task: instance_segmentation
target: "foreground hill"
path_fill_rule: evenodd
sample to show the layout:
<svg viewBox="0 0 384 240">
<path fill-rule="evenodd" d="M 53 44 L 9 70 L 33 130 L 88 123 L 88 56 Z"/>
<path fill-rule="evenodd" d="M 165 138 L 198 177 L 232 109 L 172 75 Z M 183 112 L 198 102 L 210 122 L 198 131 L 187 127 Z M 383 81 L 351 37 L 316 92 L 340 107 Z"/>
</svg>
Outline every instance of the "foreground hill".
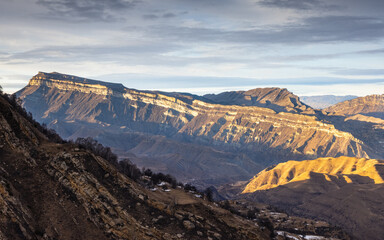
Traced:
<svg viewBox="0 0 384 240">
<path fill-rule="evenodd" d="M 300 100 L 313 108 L 318 109 L 323 109 L 331 106 L 341 102 L 353 99 L 358 97 L 359 96 L 349 95 L 345 96 L 325 95 L 321 95 L 317 96 L 300 96 Z"/>
<path fill-rule="evenodd" d="M 345 130 L 337 130 L 334 125 L 315 116 L 309 107 L 299 102 L 297 97 L 285 90 L 271 89 L 257 89 L 246 92 L 234 93 L 250 100 L 252 104 L 244 103 L 234 100 L 228 99 L 225 104 L 217 104 L 218 98 L 213 96 L 201 97 L 187 94 L 140 91 L 126 88 L 120 84 L 107 83 L 56 73 L 40 73 L 30 80 L 28 85 L 16 94 L 23 100 L 23 105 L 38 121 L 46 123 L 65 138 L 87 137 L 91 136 L 103 143 L 112 147 L 121 156 L 137 157 L 142 159 L 142 166 L 151 166 L 156 171 L 163 171 L 174 175 L 184 181 L 193 179 L 208 184 L 216 184 L 238 180 L 245 180 L 268 165 L 291 159 L 315 158 L 321 156 L 334 156 L 345 155 L 363 157 L 377 156 L 373 149 Z"/>
<path fill-rule="evenodd" d="M 384 222 L 384 203 L 384 161 L 371 159 L 364 159 L 349 157 L 340 157 L 338 158 L 323 158 L 301 162 L 293 161 L 278 164 L 277 166 L 266 169 L 258 174 L 245 186 L 241 198 L 268 203 L 285 210 L 292 214 L 296 214 L 309 217 L 316 217 L 342 227 L 353 236 L 359 239 L 381 239 L 384 234 L 383 226 Z"/>
<path fill-rule="evenodd" d="M 88 151 L 76 148 L 71 144 L 60 144 L 49 141 L 34 125 L 23 117 L 6 101 L 0 95 L 0 239 L 8 240 L 27 239 L 167 239 L 268 239 L 271 233 L 267 228 L 263 230 L 254 223 L 180 189 L 162 190 L 151 191 L 119 172 L 112 164 Z"/>
</svg>

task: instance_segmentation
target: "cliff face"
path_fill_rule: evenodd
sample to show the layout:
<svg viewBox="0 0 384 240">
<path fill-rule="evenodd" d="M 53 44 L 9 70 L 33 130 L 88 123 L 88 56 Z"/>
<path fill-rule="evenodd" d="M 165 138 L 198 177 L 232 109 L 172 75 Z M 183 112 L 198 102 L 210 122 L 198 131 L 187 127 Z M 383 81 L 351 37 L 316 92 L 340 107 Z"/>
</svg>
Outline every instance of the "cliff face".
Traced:
<svg viewBox="0 0 384 240">
<path fill-rule="evenodd" d="M 61 74 L 56 72 L 50 73 L 39 72 L 38 74 L 32 77 L 28 85 L 33 86 L 41 86 L 50 88 L 54 87 L 60 90 L 68 91 L 75 90 L 85 93 L 93 93 L 103 95 L 111 95 L 121 93 L 124 91 L 124 87 L 122 84 L 108 83 L 74 76 Z"/>
<path fill-rule="evenodd" d="M 340 157 L 338 158 L 323 158 L 299 162 L 295 161 L 289 161 L 264 170 L 250 180 L 239 197 L 251 200 L 264 202 L 285 210 L 292 214 L 322 219 L 343 228 L 356 239 L 381 239 L 384 234 L 382 226 L 384 219 L 382 213 L 384 209 L 382 202 L 384 201 L 384 160 L 362 159 L 350 157 Z"/>
<path fill-rule="evenodd" d="M 20 115 L 0 96 L 0 238 L 5 240 L 30 239 L 193 239 L 221 238 L 225 236 L 231 239 L 269 239 L 270 231 L 263 231 L 252 222 L 235 215 L 180 189 L 173 189 L 167 192 L 160 190 L 153 192 L 118 172 L 115 167 L 104 159 L 84 150 L 79 149 L 70 144 L 60 144 L 52 143 L 29 122 Z"/>
<path fill-rule="evenodd" d="M 351 100 L 342 102 L 327 108 L 324 110 L 331 113 L 347 115 L 348 116 L 359 114 L 380 118 L 384 119 L 384 94 L 382 95 L 368 95 L 370 96 L 356 98 Z"/>
<path fill-rule="evenodd" d="M 318 173 L 328 181 L 339 181 L 354 184 L 365 183 L 384 184 L 384 172 L 381 170 L 384 169 L 384 161 L 382 161 L 371 159 L 362 159 L 347 157 L 340 157 L 338 158 L 322 158 L 314 160 L 299 161 L 290 161 L 283 163 L 281 163 L 271 169 L 266 169 L 258 174 L 248 183 L 243 192 L 244 193 L 251 193 L 256 191 L 269 189 L 295 182 L 303 181 L 311 179 L 311 173 Z"/>
<path fill-rule="evenodd" d="M 279 112 L 281 111 L 292 112 L 302 112 L 313 113 L 313 109 L 302 103 L 298 97 L 286 89 L 276 88 L 257 88 L 252 90 L 244 91 L 236 91 L 226 92 L 218 94 L 208 94 L 203 96 L 208 99 L 209 99 L 218 104 L 231 105 L 252 106 L 267 107 Z"/>
<path fill-rule="evenodd" d="M 342 102 L 323 110 L 324 115 L 320 116 L 319 117 L 326 121 L 331 122 L 338 130 L 350 132 L 354 136 L 362 141 L 372 149 L 375 156 L 371 155 L 371 157 L 376 157 L 383 158 L 384 156 L 384 95 L 372 95 L 364 97 L 356 98 L 351 100 Z"/>
<path fill-rule="evenodd" d="M 361 157 L 369 157 L 372 150 L 350 133 L 336 129 L 332 124 L 321 121 L 315 116 L 297 113 L 301 111 L 311 112 L 310 108 L 299 102 L 298 98 L 285 90 L 271 89 L 262 90 L 258 89 L 240 93 L 241 96 L 251 96 L 251 101 L 243 106 L 237 105 L 242 103 L 236 100 L 230 105 L 215 104 L 212 95 L 210 99 L 184 94 L 141 91 L 125 88 L 119 85 L 79 78 L 67 75 L 40 73 L 33 78 L 28 86 L 18 92 L 18 96 L 23 100 L 25 108 L 32 113 L 39 121 L 47 123 L 65 137 L 93 136 L 103 143 L 108 140 L 108 144 L 120 153 L 129 153 L 133 148 L 121 146 L 135 132 L 148 134 L 149 142 L 158 143 L 158 140 L 153 141 L 153 135 L 164 135 L 178 147 L 168 152 L 169 158 L 161 160 L 165 165 L 162 170 L 178 176 L 183 176 L 189 171 L 188 167 L 176 172 L 170 171 L 172 159 L 176 156 L 180 161 L 201 169 L 206 168 L 199 155 L 203 150 L 196 146 L 192 155 L 188 144 L 207 147 L 208 154 L 217 156 L 217 151 L 234 154 L 234 158 L 224 160 L 225 164 L 218 164 L 221 159 L 212 159 L 217 167 L 221 165 L 217 172 L 229 172 L 233 166 L 244 171 L 243 179 L 251 176 L 265 166 L 281 161 L 291 159 L 314 158 L 320 156 L 334 156 L 345 155 Z M 209 175 L 205 170 L 195 175 L 200 179 Z M 145 152 L 136 151 L 139 157 L 148 156 Z M 155 154 L 151 154 L 149 162 L 155 160 Z M 115 142 L 107 134 L 114 134 Z M 223 175 L 222 177 L 231 178 L 235 175 Z M 148 149 L 153 149 L 147 144 Z"/>
</svg>

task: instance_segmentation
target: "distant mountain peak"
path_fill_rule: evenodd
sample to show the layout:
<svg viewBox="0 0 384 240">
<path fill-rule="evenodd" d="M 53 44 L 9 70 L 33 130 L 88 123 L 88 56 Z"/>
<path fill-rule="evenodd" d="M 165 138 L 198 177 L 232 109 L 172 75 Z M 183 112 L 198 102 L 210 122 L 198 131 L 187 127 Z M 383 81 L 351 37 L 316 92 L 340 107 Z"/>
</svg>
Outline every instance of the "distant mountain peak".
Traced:
<svg viewBox="0 0 384 240">
<path fill-rule="evenodd" d="M 208 94 L 203 96 L 210 100 L 219 104 L 230 105 L 252 106 L 265 107 L 270 108 L 278 112 L 285 111 L 299 112 L 310 111 L 312 110 L 312 108 L 301 102 L 298 96 L 289 91 L 285 88 L 271 87 L 265 88 L 255 88 L 250 90 L 244 91 L 233 91 L 225 92 L 218 94 Z"/>
<path fill-rule="evenodd" d="M 369 95 L 364 97 L 360 97 L 350 100 L 342 102 L 324 109 L 326 112 L 340 114 L 348 116 L 359 114 L 384 119 L 384 94 L 380 95 L 377 94 L 373 95 Z"/>
<path fill-rule="evenodd" d="M 300 100 L 313 108 L 319 109 L 323 109 L 331 106 L 341 102 L 353 99 L 358 97 L 359 96 L 351 95 L 340 96 L 330 95 L 320 95 L 316 96 L 300 96 Z"/>
</svg>

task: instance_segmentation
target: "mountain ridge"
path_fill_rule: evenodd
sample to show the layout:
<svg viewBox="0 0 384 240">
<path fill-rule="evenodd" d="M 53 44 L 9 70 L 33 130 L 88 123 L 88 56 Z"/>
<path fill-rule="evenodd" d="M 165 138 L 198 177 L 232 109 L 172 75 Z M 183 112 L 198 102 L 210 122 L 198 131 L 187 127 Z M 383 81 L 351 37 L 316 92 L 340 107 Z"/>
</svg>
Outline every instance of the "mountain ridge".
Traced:
<svg viewBox="0 0 384 240">
<path fill-rule="evenodd" d="M 125 87 L 121 84 L 117 83 L 113 83 L 96 80 L 74 76 L 75 75 L 64 74 L 56 72 L 48 73 L 39 71 L 38 74 L 32 77 L 28 84 L 31 85 L 35 85 L 39 86 L 44 85 L 48 86 L 48 82 L 57 83 L 58 86 L 60 83 L 71 84 L 78 83 L 77 88 L 78 86 L 80 90 L 82 86 L 90 86 L 95 85 L 95 87 L 100 86 L 106 87 L 112 89 L 116 89 L 123 88 Z"/>
<path fill-rule="evenodd" d="M 235 239 L 269 239 L 270 230 L 262 230 L 251 221 L 236 215 L 181 189 L 175 188 L 165 190 L 160 188 L 152 191 L 142 182 L 137 182 L 122 173 L 109 161 L 81 147 L 68 143 L 56 143 L 49 140 L 47 136 L 35 128 L 35 124 L 23 117 L 13 106 L 0 95 L 0 238 L 6 240 L 37 239 L 127 239 L 131 240 L 140 239 L 203 239 L 229 237 Z M 147 176 L 139 181 L 148 180 Z"/>
<path fill-rule="evenodd" d="M 300 96 L 300 100 L 313 108 L 319 109 L 323 109 L 344 101 L 353 99 L 358 97 L 359 96 L 351 95 L 342 96 L 330 95 L 317 95 L 315 96 Z"/>
<path fill-rule="evenodd" d="M 180 186 L 171 176 L 153 173 L 148 169 L 141 173 L 134 165 L 124 162 L 116 163 L 116 157 L 109 150 L 91 139 L 83 139 L 76 143 L 65 142 L 52 131 L 40 125 L 19 105 L 16 98 L 6 95 L 0 95 L 0 236 L 1 240 L 42 239 L 68 240 L 73 239 L 110 239 L 145 240 L 210 239 L 258 240 L 269 239 L 281 233 L 273 231 L 280 229 L 290 236 L 300 236 L 333 237 L 333 239 L 350 239 L 345 232 L 325 222 L 320 222 L 279 213 L 279 219 L 275 217 L 277 213 L 267 206 L 262 206 L 263 215 L 254 215 L 251 220 L 249 215 L 232 207 L 236 202 L 215 203 L 204 200 L 209 198 L 207 193 L 198 193 L 191 185 Z M 215 194 L 214 187 L 211 193 Z"/>
<path fill-rule="evenodd" d="M 299 161 L 290 161 L 267 168 L 258 174 L 245 185 L 241 185 L 243 192 L 237 195 L 237 199 L 246 199 L 250 201 L 262 202 L 279 208 L 291 214 L 312 218 L 318 218 L 329 222 L 344 229 L 355 239 L 371 239 L 380 240 L 384 233 L 382 227 L 384 220 L 382 213 L 384 209 L 382 203 L 384 199 L 384 160 L 365 159 L 350 157 L 341 157 L 337 158 L 323 158 L 298 162 Z"/>
<path fill-rule="evenodd" d="M 380 161 L 375 159 L 371 159 L 344 157 L 339 157 L 337 158 L 321 158 L 314 160 L 294 161 L 290 161 L 278 164 L 271 169 L 266 169 L 256 175 L 247 185 L 242 193 L 249 193 L 261 190 L 265 190 L 273 188 L 294 182 L 302 181 L 310 179 L 311 175 L 310 173 L 317 173 L 322 174 L 329 181 L 333 181 L 330 179 L 335 177 L 350 183 L 354 183 L 354 180 L 359 180 L 354 178 L 356 175 L 369 178 L 366 182 L 372 182 L 376 184 L 380 184 L 384 183 L 384 172 L 379 171 L 378 169 L 384 169 L 384 160 Z"/>
<path fill-rule="evenodd" d="M 373 95 L 369 95 L 364 97 L 360 97 L 350 100 L 342 102 L 324 109 L 327 112 L 337 114 L 341 114 L 346 116 L 350 116 L 358 114 L 384 119 L 384 94 L 375 94 Z"/>
<path fill-rule="evenodd" d="M 282 111 L 282 106 L 278 106 L 280 110 L 272 109 L 278 105 L 271 103 L 272 108 L 257 106 L 223 105 L 191 95 L 178 93 L 164 93 L 153 91 L 142 91 L 125 88 L 117 94 L 102 92 L 85 92 L 65 87 L 28 85 L 16 94 L 23 100 L 23 105 L 39 121 L 58 131 L 65 138 L 70 136 L 83 137 L 93 136 L 102 143 L 107 143 L 118 152 L 128 154 L 135 149 L 122 146 L 121 145 L 137 133 L 146 134 L 146 138 L 141 138 L 147 149 L 156 149 L 159 144 L 169 144 L 155 136 L 164 136 L 178 146 L 171 151 L 167 157 L 160 159 L 169 173 L 181 179 L 189 174 L 184 174 L 191 166 L 199 172 L 198 179 L 204 178 L 210 173 L 197 169 L 205 169 L 206 161 L 191 156 L 215 156 L 219 158 L 210 158 L 211 166 L 221 166 L 221 171 L 228 173 L 234 164 L 245 173 L 243 179 L 235 178 L 239 180 L 245 180 L 253 176 L 254 172 L 262 170 L 266 166 L 291 159 L 297 160 L 324 156 L 353 155 L 364 157 L 374 156 L 375 152 L 360 140 L 347 131 L 338 130 L 330 121 L 324 121 L 314 114 L 303 114 L 291 107 Z M 283 92 L 283 103 L 293 95 L 286 90 L 275 90 L 271 97 L 277 97 L 279 92 Z M 175 160 L 187 164 L 177 172 L 171 171 Z M 217 151 L 236 156 L 233 159 L 218 157 Z M 270 92 L 268 88 L 264 93 L 261 89 L 250 92 L 257 96 Z M 156 161 L 156 153 L 152 152 L 148 162 Z M 141 151 L 134 154 L 145 158 L 147 153 Z M 193 144 L 194 153 L 190 155 L 188 144 Z M 148 141 L 154 144 L 148 147 Z M 39 78 L 48 77 L 40 74 Z M 222 175 L 230 178 L 235 176 Z"/>
<path fill-rule="evenodd" d="M 314 112 L 310 107 L 300 101 L 299 97 L 290 92 L 285 88 L 257 88 L 246 91 L 233 91 L 225 92 L 217 94 L 208 94 L 203 96 L 219 104 L 232 105 L 248 106 L 252 106 L 267 107 L 279 112 L 281 111 L 296 112 L 305 112 L 313 114 Z"/>
</svg>

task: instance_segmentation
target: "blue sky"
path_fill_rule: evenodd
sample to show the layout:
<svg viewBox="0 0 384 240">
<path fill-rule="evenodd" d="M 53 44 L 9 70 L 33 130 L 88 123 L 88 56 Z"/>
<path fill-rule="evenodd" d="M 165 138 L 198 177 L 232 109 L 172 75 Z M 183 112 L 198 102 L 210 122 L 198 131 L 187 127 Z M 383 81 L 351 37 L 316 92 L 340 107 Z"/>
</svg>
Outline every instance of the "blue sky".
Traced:
<svg viewBox="0 0 384 240">
<path fill-rule="evenodd" d="M 130 88 L 189 92 L 199 94 L 273 86 L 286 88 L 299 95 L 318 95 L 323 94 L 352 95 L 384 94 L 384 1 L 378 0 L 188 0 L 1 0 L 0 6 L 0 83 L 6 92 L 13 92 L 25 86 L 30 78 L 39 71 L 50 72 L 54 71 L 107 81 L 119 82 Z"/>
</svg>

